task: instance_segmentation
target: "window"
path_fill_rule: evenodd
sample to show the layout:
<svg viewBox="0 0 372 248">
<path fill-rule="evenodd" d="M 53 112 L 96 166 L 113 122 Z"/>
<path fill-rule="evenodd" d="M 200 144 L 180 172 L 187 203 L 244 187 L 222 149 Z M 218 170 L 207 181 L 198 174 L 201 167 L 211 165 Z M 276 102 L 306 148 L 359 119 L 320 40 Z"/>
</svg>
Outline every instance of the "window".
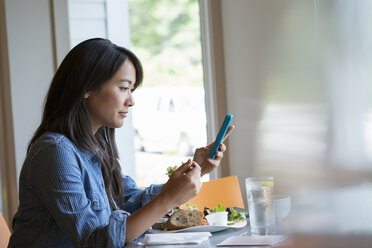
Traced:
<svg viewBox="0 0 372 248">
<path fill-rule="evenodd" d="M 134 94 L 136 103 L 133 109 L 133 124 L 135 129 L 136 153 L 136 176 L 138 184 L 144 186 L 154 183 L 162 183 L 167 180 L 166 171 L 167 166 L 180 165 L 193 155 L 194 148 L 206 145 L 206 119 L 200 34 L 199 5 L 198 0 L 180 0 L 176 1 L 164 0 L 157 1 L 147 0 L 129 0 L 129 6 L 130 10 L 131 48 L 139 57 L 143 63 L 145 75 L 143 85 Z M 208 180 L 207 176 L 204 180 Z"/>
</svg>

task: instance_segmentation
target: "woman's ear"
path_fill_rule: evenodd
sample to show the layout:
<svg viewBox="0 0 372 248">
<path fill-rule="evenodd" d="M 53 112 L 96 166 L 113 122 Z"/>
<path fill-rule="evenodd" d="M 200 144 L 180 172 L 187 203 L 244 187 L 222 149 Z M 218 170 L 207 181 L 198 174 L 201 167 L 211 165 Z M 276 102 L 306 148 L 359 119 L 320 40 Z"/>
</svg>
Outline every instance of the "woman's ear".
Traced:
<svg viewBox="0 0 372 248">
<path fill-rule="evenodd" d="M 89 90 L 86 94 L 85 92 L 84 99 L 85 99 L 89 98 L 90 94 L 90 92 Z"/>
</svg>

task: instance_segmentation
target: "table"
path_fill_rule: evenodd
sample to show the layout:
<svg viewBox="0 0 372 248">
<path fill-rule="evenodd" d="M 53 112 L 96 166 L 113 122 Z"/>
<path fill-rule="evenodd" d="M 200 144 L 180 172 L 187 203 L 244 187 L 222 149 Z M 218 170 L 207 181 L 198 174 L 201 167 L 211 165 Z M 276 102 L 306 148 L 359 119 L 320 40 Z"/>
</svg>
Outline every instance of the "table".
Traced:
<svg viewBox="0 0 372 248">
<path fill-rule="evenodd" d="M 211 237 L 207 240 L 202 243 L 197 245 L 195 244 L 171 245 L 161 246 L 146 246 L 153 248 L 163 247 L 170 248 L 179 248 L 183 247 L 192 248 L 213 248 L 224 240 L 231 236 L 250 235 L 250 231 L 249 220 L 248 223 L 245 227 L 239 228 L 232 228 L 217 232 L 213 232 Z M 284 222 L 277 222 L 276 229 L 278 229 L 276 233 L 282 235 L 287 235 L 291 237 L 292 231 L 288 225 Z M 136 241 L 131 243 L 126 246 L 130 248 L 147 247 L 137 244 L 143 241 L 144 235 L 143 235 L 136 240 Z M 259 246 L 261 248 L 264 246 Z M 234 246 L 235 248 L 238 246 Z"/>
<path fill-rule="evenodd" d="M 216 245 L 232 235 L 241 235 L 247 232 L 250 232 L 250 228 L 248 224 L 247 226 L 242 228 L 236 229 L 227 229 L 219 232 L 215 232 L 211 234 L 214 235 L 208 239 L 200 244 L 196 245 L 195 244 L 173 245 L 166 245 L 167 248 L 179 248 L 183 247 L 192 248 L 212 248 L 216 247 Z M 139 245 L 133 242 L 127 245 L 128 248 L 148 247 L 155 248 L 161 247 L 165 247 L 164 245 L 160 246 L 145 246 Z M 143 235 L 134 242 L 141 242 L 145 236 Z"/>
<path fill-rule="evenodd" d="M 277 225 L 277 229 L 276 233 L 280 235 L 288 235 L 288 239 L 275 247 L 286 248 L 372 248 L 372 235 L 368 234 L 352 234 L 354 233 L 344 234 L 318 233 L 294 233 L 285 222 L 279 222 Z M 194 244 L 152 246 L 144 246 L 137 244 L 142 241 L 145 235 L 143 235 L 133 242 L 127 245 L 128 248 L 142 248 L 146 247 L 153 248 L 158 248 L 162 247 L 169 248 L 179 248 L 183 247 L 188 248 L 214 248 L 221 242 L 231 236 L 235 236 L 247 234 L 250 235 L 250 227 L 249 224 L 247 226 L 239 229 L 228 229 L 223 231 L 212 233 L 212 237 L 200 244 L 196 245 Z M 235 246 L 230 248 L 248 247 L 248 246 Z M 257 248 L 262 248 L 266 246 L 256 246 Z M 255 246 L 250 246 L 249 247 L 254 248 Z"/>
</svg>

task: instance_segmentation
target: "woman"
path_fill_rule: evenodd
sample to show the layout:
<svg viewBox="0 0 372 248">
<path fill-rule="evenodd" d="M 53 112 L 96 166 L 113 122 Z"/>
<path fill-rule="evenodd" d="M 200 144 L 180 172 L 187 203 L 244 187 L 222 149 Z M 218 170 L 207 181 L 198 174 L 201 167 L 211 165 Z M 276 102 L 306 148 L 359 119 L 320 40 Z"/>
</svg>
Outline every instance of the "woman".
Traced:
<svg viewBox="0 0 372 248">
<path fill-rule="evenodd" d="M 79 44 L 69 52 L 56 72 L 47 95 L 42 121 L 29 144 L 27 156 L 22 169 L 19 181 L 19 208 L 13 220 L 13 232 L 8 247 L 122 247 L 143 233 L 154 223 L 171 209 L 186 202 L 197 194 L 201 186 L 200 177 L 214 169 L 219 163 L 226 148 L 223 144 L 213 160 L 207 157 L 212 144 L 196 150 L 193 161 L 189 160 L 174 172 L 165 185 L 152 185 L 144 190 L 139 189 L 130 177 L 122 175 L 118 159 L 118 153 L 115 141 L 114 129 L 122 126 L 130 108 L 135 104 L 131 93 L 142 83 L 143 74 L 141 63 L 133 53 L 104 39 L 90 39 Z"/>
</svg>

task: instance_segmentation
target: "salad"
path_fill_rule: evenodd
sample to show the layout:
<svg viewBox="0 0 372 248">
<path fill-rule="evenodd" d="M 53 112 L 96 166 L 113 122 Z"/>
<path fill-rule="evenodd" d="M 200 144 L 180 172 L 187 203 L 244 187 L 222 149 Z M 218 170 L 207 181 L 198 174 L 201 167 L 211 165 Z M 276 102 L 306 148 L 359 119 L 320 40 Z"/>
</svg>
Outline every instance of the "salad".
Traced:
<svg viewBox="0 0 372 248">
<path fill-rule="evenodd" d="M 246 220 L 247 214 L 247 212 L 239 212 L 235 209 L 233 207 L 229 207 L 227 208 L 221 205 L 221 204 L 217 204 L 219 205 L 215 208 L 213 208 L 205 207 L 203 213 L 204 213 L 204 217 L 210 214 L 220 212 L 225 212 L 225 210 L 228 214 L 228 220 L 227 225 L 233 225 L 238 222 Z"/>
</svg>

